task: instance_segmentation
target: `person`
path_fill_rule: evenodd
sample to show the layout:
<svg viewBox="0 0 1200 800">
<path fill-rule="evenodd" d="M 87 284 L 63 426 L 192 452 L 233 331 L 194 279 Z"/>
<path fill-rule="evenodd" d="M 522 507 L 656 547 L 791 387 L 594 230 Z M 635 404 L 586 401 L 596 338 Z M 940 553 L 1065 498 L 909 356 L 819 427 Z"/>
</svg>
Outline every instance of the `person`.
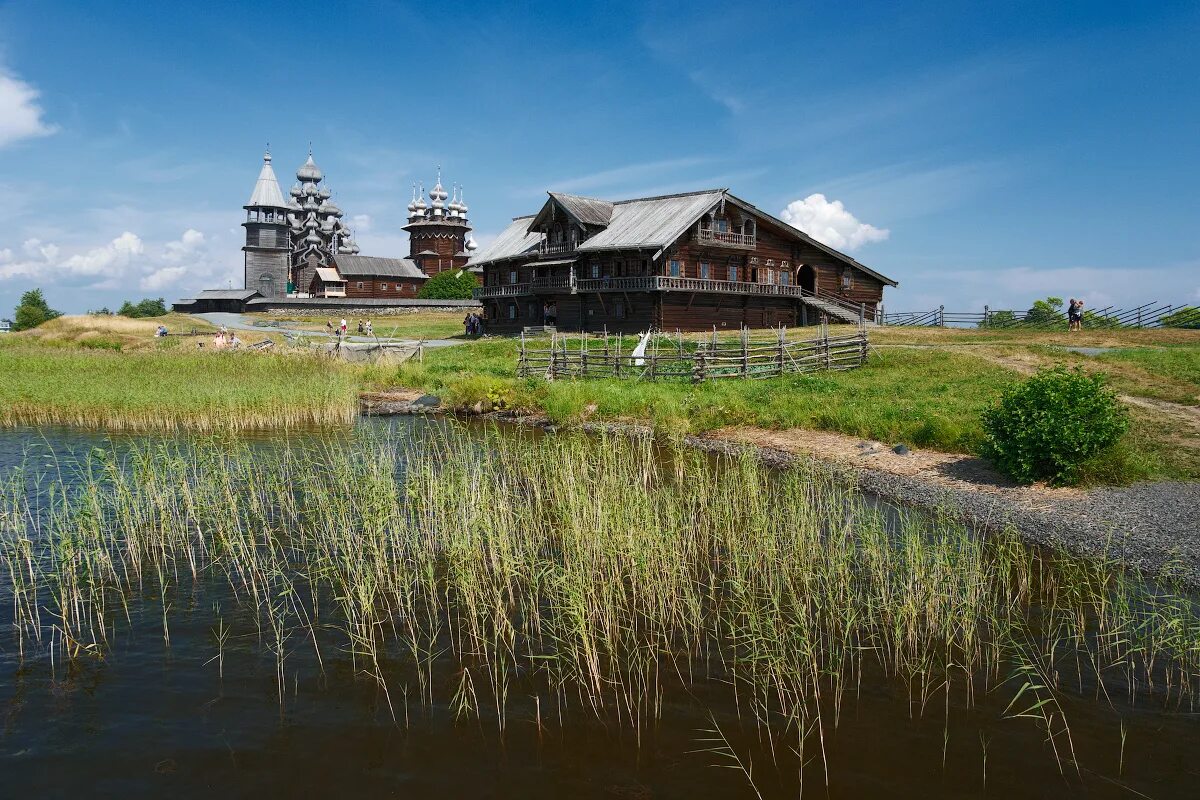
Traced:
<svg viewBox="0 0 1200 800">
<path fill-rule="evenodd" d="M 364 333 L 364 322 L 360 319 L 357 324 L 357 333 L 361 335 Z"/>
<path fill-rule="evenodd" d="M 160 324 L 157 328 L 155 333 L 155 337 L 163 337 L 167 336 L 168 331 L 165 325 Z"/>
<path fill-rule="evenodd" d="M 367 336 L 373 336 L 373 327 L 371 322 L 368 318 L 364 324 L 364 331 Z"/>
<path fill-rule="evenodd" d="M 334 332 L 334 328 L 332 320 L 327 320 L 326 326 L 327 332 L 331 336 Z"/>
<path fill-rule="evenodd" d="M 464 327 L 464 336 L 469 337 L 473 335 L 473 312 L 468 312 L 463 321 Z"/>
<path fill-rule="evenodd" d="M 230 341 L 230 345 L 232 349 L 237 349 L 242 344 L 242 340 L 235 334 L 233 334 Z"/>
<path fill-rule="evenodd" d="M 1085 302 L 1081 299 L 1070 298 L 1068 311 L 1069 331 L 1078 331 L 1082 330 L 1082 310 Z"/>
<path fill-rule="evenodd" d="M 348 324 L 345 318 L 341 318 L 339 329 L 341 336 L 345 337 L 348 329 Z"/>
</svg>

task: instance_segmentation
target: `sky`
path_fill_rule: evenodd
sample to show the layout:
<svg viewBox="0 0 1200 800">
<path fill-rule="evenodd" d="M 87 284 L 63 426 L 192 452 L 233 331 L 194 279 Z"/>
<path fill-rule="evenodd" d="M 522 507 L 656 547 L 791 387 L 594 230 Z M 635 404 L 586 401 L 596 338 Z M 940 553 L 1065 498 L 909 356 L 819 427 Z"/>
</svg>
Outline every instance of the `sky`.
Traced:
<svg viewBox="0 0 1200 800">
<path fill-rule="evenodd" d="M 462 184 L 477 242 L 484 246 L 515 216 L 535 212 L 550 189 L 610 199 L 723 187 L 900 282 L 884 294 L 888 310 L 1022 308 L 1044 295 L 1083 297 L 1092 308 L 1152 301 L 1200 304 L 1200 4 L 1192 2 L 684 3 L 333 3 L 0 2 L 0 316 L 9 316 L 23 291 L 40 286 L 53 307 L 72 314 L 145 297 L 179 299 L 203 288 L 241 287 L 244 211 L 268 143 L 285 192 L 310 146 L 365 255 L 396 256 L 408 253 L 404 216 L 414 181 L 430 186 L 441 164 L 445 185 Z"/>
</svg>

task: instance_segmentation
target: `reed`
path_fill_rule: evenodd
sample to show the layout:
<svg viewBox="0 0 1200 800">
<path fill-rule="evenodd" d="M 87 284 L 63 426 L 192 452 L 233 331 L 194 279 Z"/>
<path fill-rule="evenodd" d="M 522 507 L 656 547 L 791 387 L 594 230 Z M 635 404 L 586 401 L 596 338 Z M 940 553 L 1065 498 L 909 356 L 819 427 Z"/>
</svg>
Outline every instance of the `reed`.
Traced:
<svg viewBox="0 0 1200 800">
<path fill-rule="evenodd" d="M 506 731 L 515 697 L 536 697 L 539 730 L 551 719 L 583 714 L 641 733 L 654 729 L 666 704 L 700 681 L 726 687 L 744 727 L 769 744 L 776 765 L 826 758 L 826 743 L 864 681 L 890 681 L 904 687 L 921 715 L 959 696 L 1006 692 L 1010 715 L 1033 719 L 1046 733 L 1060 766 L 1075 768 L 1070 722 L 1058 697 L 1094 693 L 1097 700 L 1193 709 L 1200 682 L 1200 616 L 1192 599 L 1168 579 L 1152 584 L 1114 562 L 1072 560 L 1058 553 L 1035 554 L 1011 533 L 979 538 L 947 517 L 903 514 L 896 520 L 858 496 L 840 476 L 814 467 L 771 472 L 746 455 L 713 458 L 685 449 L 659 450 L 653 442 L 559 436 L 536 439 L 472 432 L 450 424 L 410 438 L 374 434 L 274 447 L 232 442 L 167 443 L 92 454 L 26 491 L 29 473 L 11 477 L 0 500 L 0 594 L 12 610 L 6 637 L 30 659 L 103 655 L 137 603 L 159 603 L 165 640 L 175 594 L 208 591 L 251 612 L 258 637 L 274 658 L 282 710 L 292 654 L 310 646 L 322 665 L 331 647 L 347 652 L 358 676 L 377 685 L 398 724 L 438 706 Z M 712 752 L 755 780 L 764 765 L 741 760 L 727 728 L 713 719 Z M 211 602 L 218 669 L 223 669 L 232 617 Z"/>
</svg>

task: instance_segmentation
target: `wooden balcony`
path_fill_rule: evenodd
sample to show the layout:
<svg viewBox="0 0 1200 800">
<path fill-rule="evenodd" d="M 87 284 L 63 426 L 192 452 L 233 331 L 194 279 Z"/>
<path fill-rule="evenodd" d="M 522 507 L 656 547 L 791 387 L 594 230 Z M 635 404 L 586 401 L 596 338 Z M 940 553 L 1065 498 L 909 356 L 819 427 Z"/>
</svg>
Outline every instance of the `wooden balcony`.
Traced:
<svg viewBox="0 0 1200 800">
<path fill-rule="evenodd" d="M 746 234 L 738 232 L 717 230 L 705 228 L 698 228 L 694 235 L 693 240 L 704 245 L 742 249 L 753 249 L 756 245 L 756 234 Z"/>
<path fill-rule="evenodd" d="M 530 293 L 531 288 L 529 283 L 521 283 L 496 285 L 480 287 L 472 290 L 473 299 L 479 299 L 499 297 L 511 297 L 525 295 Z"/>
<path fill-rule="evenodd" d="M 566 254 L 574 253 L 579 243 L 572 241 L 568 241 L 553 243 L 544 241 L 539 244 L 537 252 L 539 258 L 557 257 Z"/>
<path fill-rule="evenodd" d="M 800 297 L 802 292 L 800 286 L 742 282 L 663 276 L 641 276 L 637 277 L 584 279 L 577 281 L 577 292 L 673 291 L 770 296 Z"/>
<path fill-rule="evenodd" d="M 539 291 L 571 289 L 571 280 L 569 276 L 554 276 L 546 277 L 534 278 L 529 286 L 535 291 Z"/>
</svg>

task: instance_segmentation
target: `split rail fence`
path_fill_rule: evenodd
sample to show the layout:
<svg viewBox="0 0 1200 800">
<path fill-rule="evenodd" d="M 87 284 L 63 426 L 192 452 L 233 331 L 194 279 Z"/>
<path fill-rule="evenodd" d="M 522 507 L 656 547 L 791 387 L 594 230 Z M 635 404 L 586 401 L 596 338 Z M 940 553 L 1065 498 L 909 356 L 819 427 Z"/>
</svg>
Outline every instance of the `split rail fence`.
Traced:
<svg viewBox="0 0 1200 800">
<path fill-rule="evenodd" d="M 985 305 L 982 312 L 965 312 L 947 311 L 944 305 L 927 311 L 882 313 L 878 315 L 879 324 L 891 326 L 905 326 L 1005 328 L 1036 328 L 1049 329 L 1067 327 L 1067 315 L 1043 314 L 1030 316 L 1026 311 L 994 310 Z M 1148 328 L 1170 327 L 1189 328 L 1200 327 L 1200 307 L 1152 302 L 1129 308 L 1118 308 L 1114 306 L 1098 309 L 1085 309 L 1083 323 L 1084 328 L 1115 328 L 1119 327 Z"/>
<path fill-rule="evenodd" d="M 853 333 L 830 336 L 828 326 L 822 325 L 818 338 L 788 341 L 783 326 L 769 339 L 751 337 L 749 330 L 743 329 L 737 338 L 721 337 L 716 333 L 699 339 L 684 339 L 681 334 L 671 335 L 653 332 L 639 336 L 581 334 L 574 336 L 555 334 L 549 340 L 521 338 L 517 375 L 552 380 L 568 378 L 629 378 L 647 380 L 689 380 L 696 383 L 725 378 L 758 379 L 830 370 L 848 370 L 864 365 L 869 355 L 869 341 L 866 329 L 861 326 Z"/>
</svg>

